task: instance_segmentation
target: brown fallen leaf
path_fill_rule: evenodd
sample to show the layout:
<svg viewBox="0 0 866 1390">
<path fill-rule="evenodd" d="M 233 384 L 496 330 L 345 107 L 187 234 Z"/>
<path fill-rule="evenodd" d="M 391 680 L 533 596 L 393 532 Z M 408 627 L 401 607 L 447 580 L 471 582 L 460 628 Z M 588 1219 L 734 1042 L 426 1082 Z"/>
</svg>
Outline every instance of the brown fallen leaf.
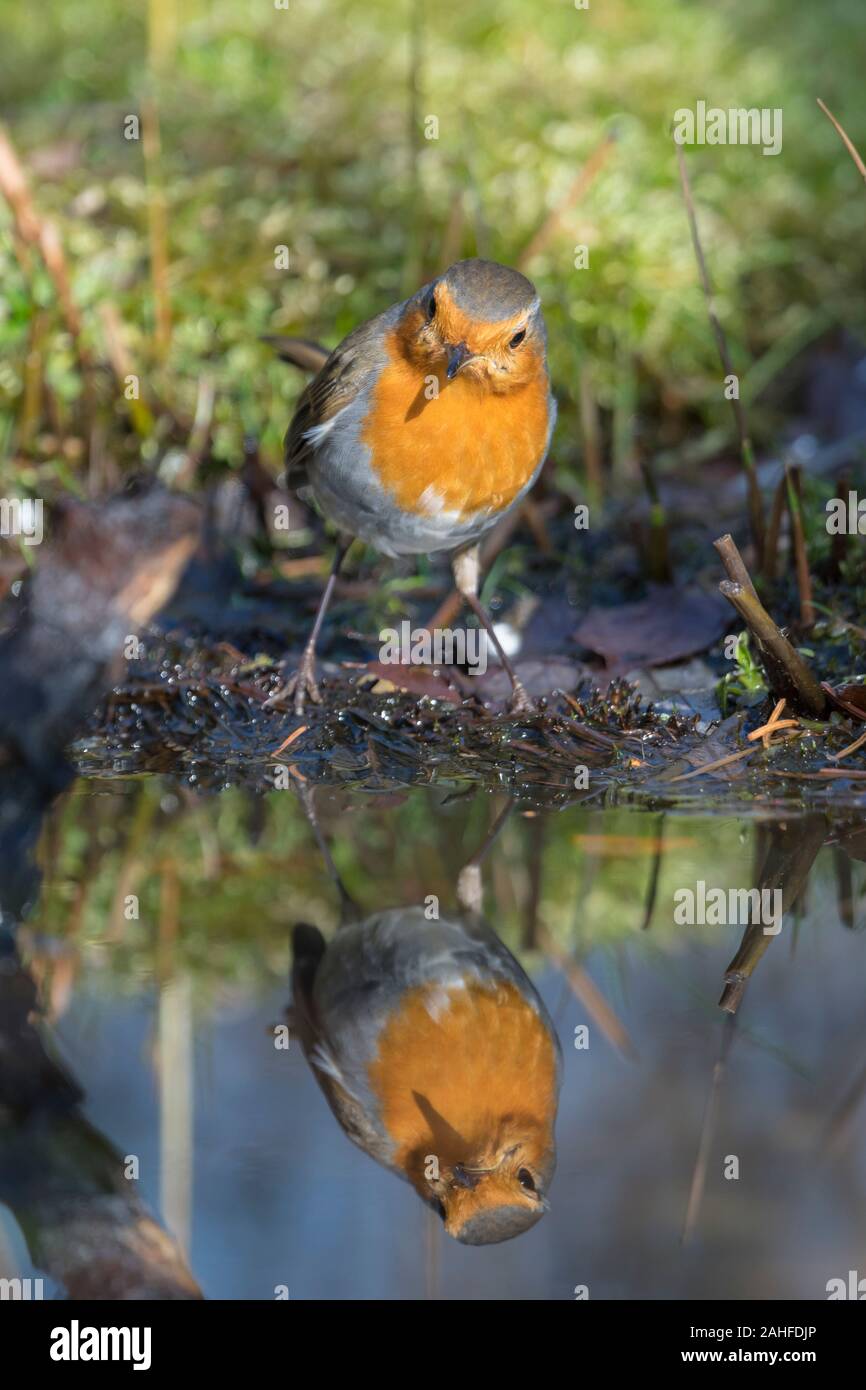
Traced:
<svg viewBox="0 0 866 1390">
<path fill-rule="evenodd" d="M 437 675 L 423 667 L 407 665 L 370 662 L 361 669 L 365 674 L 377 677 L 377 683 L 373 686 L 374 693 L 388 693 L 394 690 L 404 691 L 417 695 L 447 701 L 454 704 L 460 704 L 464 698 L 460 691 L 454 688 L 444 677 Z"/>
<path fill-rule="evenodd" d="M 695 590 L 683 593 L 671 587 L 657 586 L 644 600 L 611 608 L 592 607 L 576 630 L 575 637 L 581 644 L 604 657 L 608 673 L 619 674 L 636 667 L 663 666 L 707 650 L 725 630 L 729 622 L 729 611 L 721 597 Z"/>
<path fill-rule="evenodd" d="M 826 682 L 822 682 L 822 688 L 833 704 L 854 718 L 866 722 L 866 685 L 858 684 L 850 684 L 836 688 Z"/>
</svg>

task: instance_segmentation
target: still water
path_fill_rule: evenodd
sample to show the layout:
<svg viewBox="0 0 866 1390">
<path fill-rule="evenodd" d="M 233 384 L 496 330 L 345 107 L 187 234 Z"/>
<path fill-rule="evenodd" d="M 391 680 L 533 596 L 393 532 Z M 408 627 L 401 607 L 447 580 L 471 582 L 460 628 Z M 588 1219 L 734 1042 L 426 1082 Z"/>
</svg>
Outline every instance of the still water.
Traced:
<svg viewBox="0 0 866 1390">
<path fill-rule="evenodd" d="M 41 838 L 42 893 L 21 938 L 21 955 L 39 990 L 54 1051 L 84 1091 L 83 1114 L 123 1160 L 135 1158 L 142 1197 L 179 1242 L 205 1297 L 220 1299 L 425 1299 L 722 1298 L 824 1298 L 828 1281 L 866 1268 L 866 1057 L 864 888 L 858 836 L 793 812 L 786 821 L 574 807 L 555 813 L 509 806 L 505 795 L 423 789 L 379 795 L 317 787 L 318 839 L 296 792 L 195 794 L 165 778 L 80 779 L 49 813 Z M 349 1141 L 325 1101 L 289 1016 L 292 926 L 303 921 L 333 937 L 351 899 L 358 920 L 387 909 L 418 907 L 443 917 L 459 913 L 465 866 L 483 849 L 474 879 L 487 922 L 532 979 L 552 1020 L 563 1056 L 550 1210 L 524 1234 L 492 1247 L 460 1245 L 410 1187 Z M 749 934 L 743 924 L 677 923 L 682 890 L 752 887 L 775 852 L 787 898 L 780 932 Z M 29 1269 L 14 1165 L 5 1164 L 0 1253 L 7 1268 Z M 734 1015 L 719 1008 L 725 974 L 745 941 Z"/>
</svg>

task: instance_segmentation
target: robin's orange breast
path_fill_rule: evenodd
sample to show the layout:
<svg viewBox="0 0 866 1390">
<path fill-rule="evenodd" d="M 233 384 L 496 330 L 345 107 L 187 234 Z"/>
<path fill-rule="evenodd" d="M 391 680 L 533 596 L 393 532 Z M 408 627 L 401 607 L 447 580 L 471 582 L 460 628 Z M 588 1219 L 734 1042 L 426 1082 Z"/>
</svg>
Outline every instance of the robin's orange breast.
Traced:
<svg viewBox="0 0 866 1390">
<path fill-rule="evenodd" d="M 500 982 L 447 989 L 424 986 L 409 991 L 380 1034 L 377 1056 L 368 1069 L 369 1081 L 380 1105 L 382 1122 L 395 1149 L 394 1162 L 405 1171 L 415 1168 L 420 1155 L 435 1154 L 444 1166 L 466 1160 L 466 1147 L 488 1133 L 501 1117 L 526 1118 L 535 1129 L 552 1131 L 557 1091 L 557 1060 L 553 1042 L 543 1020 L 512 983 Z"/>
<path fill-rule="evenodd" d="M 361 437 L 371 450 L 371 464 L 379 480 L 402 509 L 413 514 L 453 513 L 461 521 L 483 513 L 505 510 L 528 483 L 543 459 L 549 435 L 549 387 L 542 356 L 538 360 L 538 370 L 530 379 L 504 392 L 494 392 L 470 373 L 459 373 L 451 383 L 437 377 L 437 390 L 430 400 L 430 379 L 400 353 L 394 333 L 387 342 L 389 360 L 375 385 Z"/>
</svg>

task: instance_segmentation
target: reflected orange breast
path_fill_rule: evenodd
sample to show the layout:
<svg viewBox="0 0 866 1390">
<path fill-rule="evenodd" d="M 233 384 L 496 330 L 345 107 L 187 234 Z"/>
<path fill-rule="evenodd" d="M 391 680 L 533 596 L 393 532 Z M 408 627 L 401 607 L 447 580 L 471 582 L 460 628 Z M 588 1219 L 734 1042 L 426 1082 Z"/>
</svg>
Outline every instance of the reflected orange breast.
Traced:
<svg viewBox="0 0 866 1390">
<path fill-rule="evenodd" d="M 531 379 L 505 392 L 494 392 L 481 381 L 463 372 L 450 383 L 440 378 L 438 396 L 428 400 L 424 391 L 429 379 L 401 355 L 393 334 L 388 343 L 389 363 L 379 376 L 361 438 L 371 449 L 372 462 L 379 479 L 401 508 L 414 514 L 449 512 L 464 520 L 487 510 L 495 513 L 508 507 L 529 481 L 542 460 L 547 444 L 549 420 L 548 383 L 542 356 L 538 358 L 538 369 Z"/>
<path fill-rule="evenodd" d="M 545 1024 L 514 985 L 503 982 L 485 987 L 475 984 L 444 993 L 426 986 L 411 990 L 381 1032 L 377 1057 L 369 1068 L 370 1084 L 379 1101 L 383 1123 L 396 1148 L 395 1161 L 405 1170 L 413 1155 L 435 1153 L 446 1165 L 466 1158 L 466 1144 L 489 1131 L 503 1116 L 528 1116 L 543 1131 L 552 1127 L 556 1103 L 556 1051 Z"/>
</svg>

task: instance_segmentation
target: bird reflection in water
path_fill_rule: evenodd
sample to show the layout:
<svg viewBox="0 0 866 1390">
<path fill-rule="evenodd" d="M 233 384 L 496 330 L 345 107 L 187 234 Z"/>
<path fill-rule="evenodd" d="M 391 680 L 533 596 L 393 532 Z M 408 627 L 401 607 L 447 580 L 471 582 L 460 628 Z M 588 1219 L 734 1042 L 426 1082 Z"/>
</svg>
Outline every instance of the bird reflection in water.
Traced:
<svg viewBox="0 0 866 1390">
<path fill-rule="evenodd" d="M 482 1245 L 510 1239 L 531 1228 L 544 1213 L 555 1164 L 554 1127 L 561 1076 L 561 1053 L 553 1025 L 541 998 L 523 969 L 482 916 L 481 863 L 511 807 L 500 817 L 480 852 L 464 867 L 457 881 L 458 910 L 433 916 L 436 903 L 379 911 L 360 921 L 337 875 L 305 789 L 303 797 L 316 836 L 343 899 L 343 924 L 329 943 L 314 926 L 297 925 L 293 934 L 293 1021 L 314 1075 L 342 1129 L 366 1153 L 411 1183 L 421 1198 L 440 1215 L 449 1234 L 467 1245 Z"/>
</svg>

